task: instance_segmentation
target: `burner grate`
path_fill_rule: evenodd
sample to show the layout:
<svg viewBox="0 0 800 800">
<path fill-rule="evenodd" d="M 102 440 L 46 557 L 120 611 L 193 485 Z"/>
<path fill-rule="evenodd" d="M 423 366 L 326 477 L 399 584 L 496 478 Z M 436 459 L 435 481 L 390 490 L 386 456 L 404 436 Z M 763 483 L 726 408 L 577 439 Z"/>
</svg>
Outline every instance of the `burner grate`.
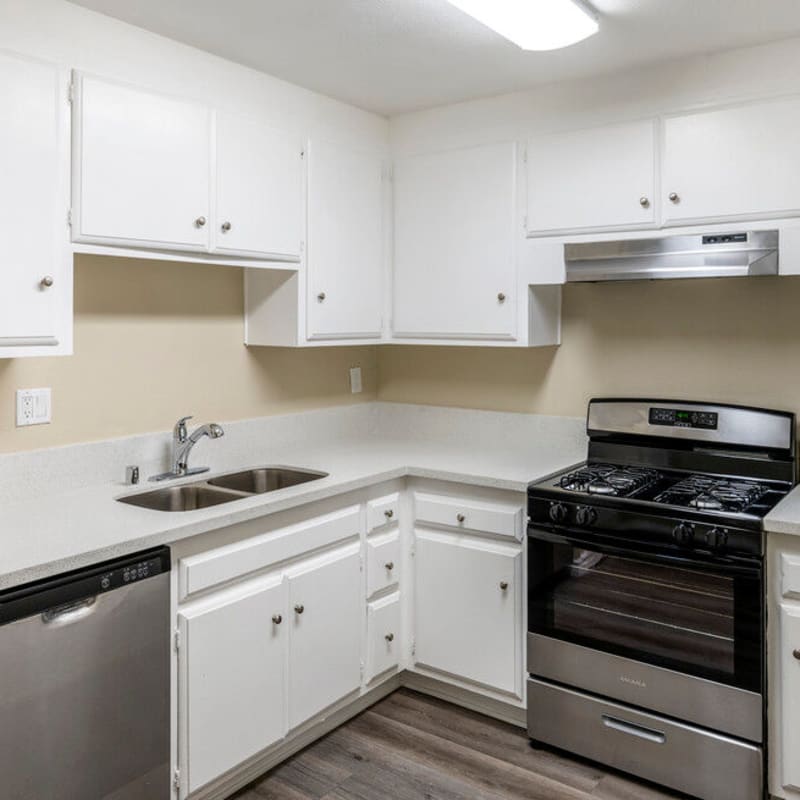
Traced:
<svg viewBox="0 0 800 800">
<path fill-rule="evenodd" d="M 634 467 L 622 467 L 606 464 L 599 464 L 586 466 L 562 477 L 559 482 L 559 486 L 567 491 L 582 492 L 598 495 L 621 497 L 629 497 L 633 495 L 656 482 L 660 478 L 660 474 L 654 469 Z"/>
<path fill-rule="evenodd" d="M 769 491 L 765 485 L 750 481 L 724 479 L 701 475 L 691 475 L 653 498 L 655 502 L 672 505 L 706 510 L 742 513 L 755 504 Z"/>
</svg>

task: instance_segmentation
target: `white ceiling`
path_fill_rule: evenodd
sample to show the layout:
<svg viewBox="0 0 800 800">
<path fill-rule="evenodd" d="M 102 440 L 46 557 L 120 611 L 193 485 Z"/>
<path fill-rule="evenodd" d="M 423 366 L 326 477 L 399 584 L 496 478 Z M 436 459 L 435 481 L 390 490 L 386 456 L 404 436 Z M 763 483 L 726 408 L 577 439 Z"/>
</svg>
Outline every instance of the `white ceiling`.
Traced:
<svg viewBox="0 0 800 800">
<path fill-rule="evenodd" d="M 800 2 L 796 0 L 594 0 L 601 17 L 601 33 L 567 49 L 544 53 L 524 52 L 442 0 L 180 0 L 75 0 L 78 4 L 361 107 L 387 115 L 532 87 L 540 84 L 620 70 L 651 62 L 777 40 L 800 34 Z"/>
</svg>

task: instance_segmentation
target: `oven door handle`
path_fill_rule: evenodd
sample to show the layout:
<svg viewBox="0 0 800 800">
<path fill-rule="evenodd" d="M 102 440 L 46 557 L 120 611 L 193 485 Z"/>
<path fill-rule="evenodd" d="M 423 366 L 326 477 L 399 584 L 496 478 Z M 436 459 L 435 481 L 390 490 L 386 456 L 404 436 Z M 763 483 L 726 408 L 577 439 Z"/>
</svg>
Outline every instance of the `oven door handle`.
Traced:
<svg viewBox="0 0 800 800">
<path fill-rule="evenodd" d="M 662 732 L 654 730 L 607 715 L 602 715 L 602 722 L 605 727 L 639 738 L 658 744 L 665 744 L 666 740 L 666 734 Z"/>
</svg>

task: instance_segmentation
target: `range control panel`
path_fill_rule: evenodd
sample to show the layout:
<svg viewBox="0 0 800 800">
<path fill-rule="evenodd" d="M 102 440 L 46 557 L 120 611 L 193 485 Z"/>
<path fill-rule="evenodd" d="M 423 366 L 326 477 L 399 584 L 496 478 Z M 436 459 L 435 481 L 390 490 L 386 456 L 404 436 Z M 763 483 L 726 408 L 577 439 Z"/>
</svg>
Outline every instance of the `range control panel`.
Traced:
<svg viewBox="0 0 800 800">
<path fill-rule="evenodd" d="M 686 410 L 654 407 L 649 409 L 649 424 L 654 425 L 712 430 L 718 429 L 718 413 L 698 410 Z"/>
</svg>

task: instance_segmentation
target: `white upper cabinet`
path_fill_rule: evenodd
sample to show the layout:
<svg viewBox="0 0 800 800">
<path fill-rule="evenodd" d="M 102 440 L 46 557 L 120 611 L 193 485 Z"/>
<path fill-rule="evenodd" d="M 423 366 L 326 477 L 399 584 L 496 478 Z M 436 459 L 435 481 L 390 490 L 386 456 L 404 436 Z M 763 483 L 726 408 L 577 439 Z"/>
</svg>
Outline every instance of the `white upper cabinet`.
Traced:
<svg viewBox="0 0 800 800">
<path fill-rule="evenodd" d="M 243 257 L 279 258 L 300 261 L 304 237 L 304 145 L 301 139 L 272 129 L 255 121 L 220 111 L 216 118 L 216 186 L 217 202 L 214 229 L 214 250 Z"/>
<path fill-rule="evenodd" d="M 307 333 L 309 339 L 354 338 L 375 338 L 381 336 L 382 324 L 384 254 L 383 205 L 383 159 L 378 155 L 357 152 L 322 141 L 314 141 L 310 145 L 308 206 L 309 210 L 308 233 Z"/>
<path fill-rule="evenodd" d="M 514 339 L 516 332 L 516 281 L 515 242 L 517 146 L 513 141 L 399 159 L 394 167 L 394 233 L 393 334 L 394 338 Z"/>
<path fill-rule="evenodd" d="M 527 147 L 527 230 L 534 235 L 605 228 L 634 228 L 652 226 L 656 220 L 656 123 L 652 119 L 585 130 L 544 135 L 529 139 Z"/>
<path fill-rule="evenodd" d="M 208 248 L 211 210 L 210 171 L 212 112 L 207 107 L 89 76 L 76 73 L 73 115 L 73 239 L 84 242 L 159 249 L 204 250 Z"/>
<path fill-rule="evenodd" d="M 56 66 L 0 51 L 0 105 L 4 111 L 0 131 L 0 234 L 3 243 L 0 264 L 2 287 L 0 291 L 0 357 L 62 352 L 69 349 L 69 306 L 71 301 L 70 270 L 65 248 L 68 243 L 66 182 L 62 165 L 65 161 L 66 83 Z"/>
<path fill-rule="evenodd" d="M 796 134 L 800 126 L 800 98 L 792 97 L 666 117 L 664 124 L 662 200 L 665 224 L 679 224 L 690 221 L 737 219 L 775 218 L 800 214 L 800 151 Z"/>
</svg>

